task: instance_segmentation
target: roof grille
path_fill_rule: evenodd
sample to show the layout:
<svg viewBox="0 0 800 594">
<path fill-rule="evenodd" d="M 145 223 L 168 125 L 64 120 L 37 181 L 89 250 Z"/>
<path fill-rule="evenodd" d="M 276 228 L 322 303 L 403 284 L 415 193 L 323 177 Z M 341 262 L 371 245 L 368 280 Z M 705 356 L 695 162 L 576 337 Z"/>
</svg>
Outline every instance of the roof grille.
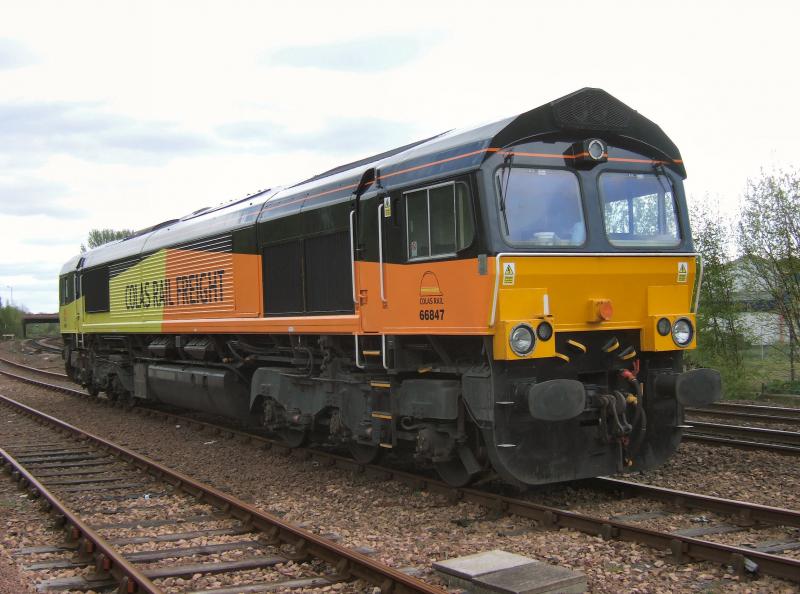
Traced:
<svg viewBox="0 0 800 594">
<path fill-rule="evenodd" d="M 630 121 L 632 110 L 601 89 L 584 89 L 551 103 L 553 114 L 557 124 L 562 128 L 594 130 L 622 129 L 627 127 Z"/>
</svg>

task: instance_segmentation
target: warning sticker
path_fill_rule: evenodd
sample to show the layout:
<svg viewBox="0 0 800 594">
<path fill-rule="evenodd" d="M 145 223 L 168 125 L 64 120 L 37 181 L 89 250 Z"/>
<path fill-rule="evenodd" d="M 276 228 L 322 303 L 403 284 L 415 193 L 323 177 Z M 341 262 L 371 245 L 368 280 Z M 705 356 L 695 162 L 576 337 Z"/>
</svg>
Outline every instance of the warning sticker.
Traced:
<svg viewBox="0 0 800 594">
<path fill-rule="evenodd" d="M 392 215 L 392 208 L 391 197 L 388 196 L 384 198 L 384 217 L 389 219 Z"/>
<path fill-rule="evenodd" d="M 678 262 L 677 283 L 686 283 L 688 276 L 688 262 Z"/>
<path fill-rule="evenodd" d="M 515 285 L 515 263 L 505 263 L 503 266 L 503 285 Z"/>
</svg>

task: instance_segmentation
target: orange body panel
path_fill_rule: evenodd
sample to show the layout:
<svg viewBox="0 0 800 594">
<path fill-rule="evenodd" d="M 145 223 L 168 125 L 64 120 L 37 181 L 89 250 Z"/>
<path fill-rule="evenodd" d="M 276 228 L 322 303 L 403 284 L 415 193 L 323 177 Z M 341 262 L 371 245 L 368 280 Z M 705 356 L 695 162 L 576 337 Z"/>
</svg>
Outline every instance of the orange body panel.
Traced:
<svg viewBox="0 0 800 594">
<path fill-rule="evenodd" d="M 361 300 L 361 310 L 364 331 L 392 334 L 488 334 L 487 314 L 491 306 L 493 275 L 479 273 L 478 259 L 432 261 L 406 264 L 384 264 L 384 302 L 381 298 L 379 263 L 370 262 L 357 262 L 357 276 Z"/>
<path fill-rule="evenodd" d="M 166 270 L 167 278 L 174 279 L 174 305 L 164 309 L 162 331 L 168 333 L 246 333 L 257 332 L 340 333 L 355 333 L 359 331 L 358 315 L 309 316 L 305 317 L 263 317 L 262 277 L 261 256 L 254 254 L 240 254 L 170 250 L 167 257 Z"/>
<path fill-rule="evenodd" d="M 190 284 L 182 280 L 176 283 L 176 306 L 165 310 L 162 332 L 212 333 L 217 332 L 233 333 L 270 332 L 354 334 L 364 332 L 403 334 L 488 334 L 487 315 L 491 305 L 492 275 L 479 275 L 477 259 L 419 263 L 406 265 L 384 264 L 384 285 L 386 302 L 381 302 L 379 267 L 378 263 L 356 262 L 356 273 L 361 301 L 354 315 L 342 315 L 262 317 L 261 265 L 259 255 L 213 254 L 204 256 L 203 263 L 178 256 L 167 261 L 167 276 L 177 278 L 192 275 Z M 206 269 L 223 271 L 221 288 L 212 284 L 220 277 L 198 276 Z"/>
</svg>

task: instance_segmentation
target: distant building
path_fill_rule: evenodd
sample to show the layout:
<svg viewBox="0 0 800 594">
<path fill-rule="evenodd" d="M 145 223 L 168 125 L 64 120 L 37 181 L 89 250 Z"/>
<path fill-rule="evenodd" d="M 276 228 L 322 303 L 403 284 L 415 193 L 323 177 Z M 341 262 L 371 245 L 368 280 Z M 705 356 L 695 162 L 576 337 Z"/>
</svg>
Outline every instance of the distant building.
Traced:
<svg viewBox="0 0 800 594">
<path fill-rule="evenodd" d="M 745 335 L 749 342 L 756 345 L 768 345 L 778 343 L 787 343 L 789 339 L 789 330 L 784 318 L 777 310 L 775 301 L 765 285 L 762 279 L 753 274 L 745 264 L 744 259 L 741 257 L 730 263 L 733 272 L 734 288 L 734 300 L 740 308 L 741 312 L 738 317 Z"/>
</svg>

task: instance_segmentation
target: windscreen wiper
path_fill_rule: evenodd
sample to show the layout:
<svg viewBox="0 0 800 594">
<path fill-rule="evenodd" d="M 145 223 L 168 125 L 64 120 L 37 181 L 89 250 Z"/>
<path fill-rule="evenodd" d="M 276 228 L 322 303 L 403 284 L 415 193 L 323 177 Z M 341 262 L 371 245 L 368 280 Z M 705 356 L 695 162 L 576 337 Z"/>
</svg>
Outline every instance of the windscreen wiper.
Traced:
<svg viewBox="0 0 800 594">
<path fill-rule="evenodd" d="M 510 233 L 507 217 L 505 201 L 506 196 L 511 173 L 511 164 L 512 166 L 514 156 L 512 152 L 508 152 L 503 162 L 502 169 L 504 172 L 507 168 L 505 187 L 503 184 L 502 176 L 501 176 L 499 204 L 506 236 Z"/>
<path fill-rule="evenodd" d="M 653 167 L 656 178 L 661 186 L 665 194 L 672 191 L 672 186 L 671 181 L 667 175 L 665 171 L 663 163 L 654 163 Z M 665 187 L 662 177 L 667 179 L 667 181 L 669 184 L 670 188 Z"/>
</svg>

